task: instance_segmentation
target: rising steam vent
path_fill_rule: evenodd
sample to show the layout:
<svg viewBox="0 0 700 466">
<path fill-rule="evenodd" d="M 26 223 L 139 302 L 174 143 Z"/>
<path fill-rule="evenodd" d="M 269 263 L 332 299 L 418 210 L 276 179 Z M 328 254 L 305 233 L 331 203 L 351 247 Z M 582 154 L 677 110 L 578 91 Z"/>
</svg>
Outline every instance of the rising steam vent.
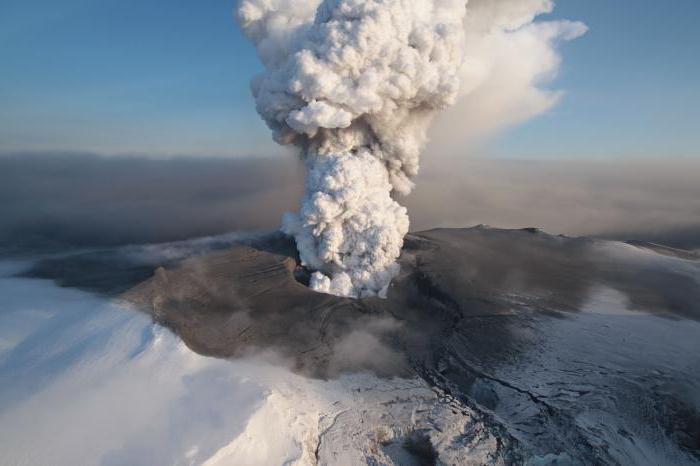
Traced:
<svg viewBox="0 0 700 466">
<path fill-rule="evenodd" d="M 299 147 L 307 170 L 306 188 L 299 213 L 285 215 L 282 229 L 296 239 L 302 264 L 313 271 L 309 279 L 310 287 L 318 291 L 348 297 L 386 296 L 388 285 L 399 272 L 397 261 L 409 224 L 407 211 L 393 199 L 392 192 L 407 193 L 413 188 L 412 178 L 418 173 L 419 154 L 426 141 L 426 132 L 435 113 L 455 102 L 459 86 L 459 73 L 464 53 L 463 21 L 466 11 L 464 1 L 403 0 L 343 0 L 268 2 L 245 0 L 238 11 L 243 30 L 256 45 L 265 69 L 252 83 L 258 111 L 271 129 L 277 143 Z"/>
</svg>

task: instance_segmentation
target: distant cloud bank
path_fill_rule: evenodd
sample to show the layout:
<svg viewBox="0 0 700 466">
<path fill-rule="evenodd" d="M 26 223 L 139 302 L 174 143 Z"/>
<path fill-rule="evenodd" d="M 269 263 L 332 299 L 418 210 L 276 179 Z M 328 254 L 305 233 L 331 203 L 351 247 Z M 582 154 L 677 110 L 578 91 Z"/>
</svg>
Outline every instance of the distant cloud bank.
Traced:
<svg viewBox="0 0 700 466">
<path fill-rule="evenodd" d="M 103 245 L 168 241 L 240 230 L 277 228 L 282 212 L 296 209 L 302 186 L 302 171 L 293 157 L 232 159 L 185 158 L 158 160 L 141 157 L 101 157 L 92 154 L 7 154 L 0 157 L 0 239 L 1 247 L 60 245 Z M 700 248 L 700 185 L 696 182 L 700 167 L 699 160 L 591 161 L 551 162 L 460 159 L 432 163 L 428 155 L 416 191 L 404 200 L 413 214 L 411 229 L 415 231 L 441 226 L 468 226 L 482 223 L 500 227 L 540 227 L 552 233 L 652 240 L 688 248 Z"/>
</svg>

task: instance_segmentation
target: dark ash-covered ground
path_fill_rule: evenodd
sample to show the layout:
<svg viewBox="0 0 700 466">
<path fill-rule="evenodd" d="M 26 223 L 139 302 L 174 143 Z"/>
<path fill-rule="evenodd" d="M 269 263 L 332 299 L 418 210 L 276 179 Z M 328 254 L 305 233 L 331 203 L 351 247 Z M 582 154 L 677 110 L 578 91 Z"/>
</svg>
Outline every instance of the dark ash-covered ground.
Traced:
<svg viewBox="0 0 700 466">
<path fill-rule="evenodd" d="M 641 242 L 623 243 L 548 235 L 535 229 L 503 230 L 480 227 L 469 229 L 437 229 L 408 236 L 401 260 L 402 272 L 390 288 L 388 299 L 353 300 L 315 293 L 304 286 L 305 271 L 298 266 L 292 242 L 276 233 L 160 269 L 152 277 L 121 296 L 152 314 L 156 321 L 174 330 L 191 349 L 206 355 L 229 358 L 259 353 L 308 377 L 333 378 L 347 372 L 370 371 L 382 377 L 419 375 L 452 403 L 477 411 L 500 442 L 500 460 L 516 463 L 532 458 L 586 464 L 694 464 L 700 460 L 700 262 L 694 253 Z"/>
</svg>

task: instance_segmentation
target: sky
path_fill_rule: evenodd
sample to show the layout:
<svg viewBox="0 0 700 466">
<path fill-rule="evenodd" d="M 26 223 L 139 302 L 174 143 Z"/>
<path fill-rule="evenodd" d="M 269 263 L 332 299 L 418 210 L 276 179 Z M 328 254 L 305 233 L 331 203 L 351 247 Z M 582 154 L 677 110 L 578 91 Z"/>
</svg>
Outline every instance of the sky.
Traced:
<svg viewBox="0 0 700 466">
<path fill-rule="evenodd" d="M 248 82 L 261 67 L 252 48 L 234 21 L 235 0 L 33 0 L 0 0 L 0 152 L 49 151 L 80 151 L 113 154 L 246 156 L 280 153 L 254 109 Z M 700 31 L 694 22 L 700 15 L 700 1 L 684 0 L 662 3 L 645 0 L 559 0 L 554 13 L 541 19 L 572 19 L 584 22 L 590 30 L 582 37 L 561 45 L 564 62 L 552 87 L 566 91 L 558 105 L 542 115 L 497 134 L 480 151 L 494 157 L 531 159 L 535 158 L 700 157 L 700 85 L 696 79 L 700 71 Z"/>
</svg>

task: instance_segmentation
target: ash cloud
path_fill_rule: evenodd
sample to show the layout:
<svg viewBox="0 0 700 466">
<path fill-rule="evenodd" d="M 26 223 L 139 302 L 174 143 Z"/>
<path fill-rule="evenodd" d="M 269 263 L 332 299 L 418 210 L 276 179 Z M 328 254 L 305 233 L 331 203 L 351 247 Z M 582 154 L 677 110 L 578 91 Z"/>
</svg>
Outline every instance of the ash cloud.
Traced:
<svg viewBox="0 0 700 466">
<path fill-rule="evenodd" d="M 101 246 L 140 243 L 166 242 L 233 231 L 277 228 L 282 212 L 294 207 L 294 200 L 301 194 L 299 169 L 292 159 L 267 159 L 263 158 L 225 159 L 194 157 L 167 159 L 152 159 L 142 156 L 104 157 L 93 154 L 63 152 L 59 153 L 5 154 L 0 157 L 0 242 L 6 248 L 26 247 Z"/>
<path fill-rule="evenodd" d="M 438 148 L 448 146 L 539 114 L 554 105 L 561 94 L 541 88 L 555 76 L 560 60 L 555 48 L 558 41 L 575 39 L 587 31 L 583 23 L 564 21 L 535 21 L 536 16 L 553 11 L 552 0 L 386 0 L 243 0 L 237 12 L 242 29 L 255 45 L 265 70 L 251 81 L 258 111 L 278 143 L 297 147 L 309 172 L 299 214 L 286 215 L 282 229 L 296 239 L 302 263 L 313 271 L 311 286 L 314 290 L 347 297 L 385 296 L 389 283 L 398 273 L 397 259 L 409 226 L 407 210 L 395 200 L 396 193 L 409 194 L 419 170 L 419 157 L 427 142 L 427 131 L 436 116 L 460 100 L 460 104 L 436 130 Z"/>
<path fill-rule="evenodd" d="M 238 230 L 275 229 L 283 212 L 294 209 L 303 190 L 303 172 L 292 156 L 273 159 L 217 159 L 198 157 L 179 159 L 151 159 L 144 157 L 104 157 L 86 154 L 7 154 L 0 157 L 0 243 L 3 248 L 61 246 L 102 246 L 167 242 L 199 236 L 216 235 Z M 697 181 L 700 160 L 656 159 L 625 161 L 518 161 L 465 158 L 446 161 L 428 155 L 414 193 L 400 201 L 411 209 L 413 231 L 442 227 L 460 227 L 483 224 L 507 228 L 538 227 L 555 234 L 584 235 L 653 241 L 681 248 L 700 249 L 700 185 Z"/>
<path fill-rule="evenodd" d="M 417 190 L 405 201 L 412 213 L 416 230 L 439 227 L 461 227 L 466 225 L 483 224 L 506 228 L 537 227 L 552 233 L 576 236 L 596 236 L 623 240 L 634 239 L 657 242 L 686 249 L 700 249 L 700 184 L 698 178 L 700 159 L 664 159 L 533 161 L 468 159 L 429 160 L 419 180 Z"/>
<path fill-rule="evenodd" d="M 430 123 L 437 112 L 454 103 L 459 87 L 459 73 L 464 53 L 463 21 L 467 4 L 462 0 L 387 0 L 281 0 L 277 1 L 245 0 L 239 5 L 238 16 L 242 29 L 254 43 L 265 70 L 251 82 L 258 112 L 270 128 L 274 138 L 280 144 L 294 146 L 300 151 L 308 172 L 300 213 L 285 216 L 282 230 L 295 237 L 302 263 L 313 270 L 310 287 L 318 291 L 348 297 L 385 296 L 390 282 L 398 273 L 397 261 L 409 224 L 406 210 L 392 198 L 392 192 L 409 193 L 418 170 L 420 152 L 425 144 Z"/>
<path fill-rule="evenodd" d="M 467 4 L 467 13 L 465 19 L 465 51 L 464 62 L 460 73 L 461 87 L 457 104 L 439 115 L 431 133 L 430 152 L 454 154 L 463 154 L 465 146 L 473 145 L 504 128 L 515 125 L 545 112 L 555 106 L 563 96 L 563 92 L 549 87 L 557 76 L 562 60 L 559 49 L 562 43 L 575 39 L 586 33 L 587 25 L 577 21 L 556 21 L 541 19 L 541 15 L 552 12 L 554 8 L 553 0 L 470 0 Z"/>
</svg>

